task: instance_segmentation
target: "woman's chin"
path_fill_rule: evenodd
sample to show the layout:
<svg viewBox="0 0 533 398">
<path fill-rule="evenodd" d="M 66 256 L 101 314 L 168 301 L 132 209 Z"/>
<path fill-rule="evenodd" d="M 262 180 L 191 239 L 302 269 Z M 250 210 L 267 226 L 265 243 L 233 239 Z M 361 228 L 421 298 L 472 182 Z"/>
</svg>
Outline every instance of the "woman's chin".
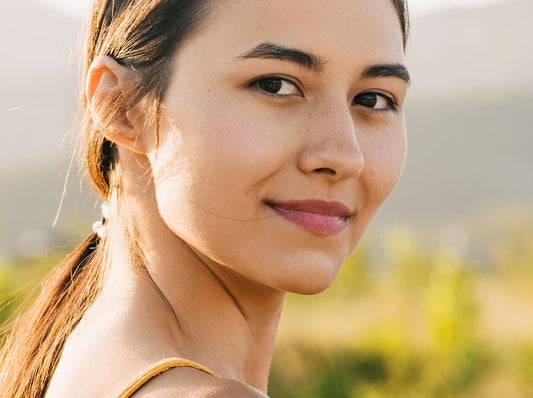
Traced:
<svg viewBox="0 0 533 398">
<path fill-rule="evenodd" d="M 296 286 L 292 289 L 290 290 L 286 290 L 287 292 L 302 295 L 310 295 L 308 296 L 315 295 L 321 293 L 331 286 L 332 285 L 333 281 L 330 283 L 320 283 L 304 285 Z"/>
<path fill-rule="evenodd" d="M 305 281 L 305 283 L 292 284 L 284 288 L 285 292 L 292 293 L 302 295 L 315 295 L 321 293 L 331 286 L 334 280 L 328 281 L 322 280 L 318 281 L 313 281 L 310 283 L 309 281 Z"/>
<path fill-rule="evenodd" d="M 280 281 L 281 289 L 288 292 L 304 295 L 314 295 L 322 292 L 332 285 L 339 272 L 343 263 L 334 263 L 324 262 L 320 263 L 312 262 L 306 263 L 301 263 L 295 266 L 289 271 L 285 272 Z"/>
</svg>

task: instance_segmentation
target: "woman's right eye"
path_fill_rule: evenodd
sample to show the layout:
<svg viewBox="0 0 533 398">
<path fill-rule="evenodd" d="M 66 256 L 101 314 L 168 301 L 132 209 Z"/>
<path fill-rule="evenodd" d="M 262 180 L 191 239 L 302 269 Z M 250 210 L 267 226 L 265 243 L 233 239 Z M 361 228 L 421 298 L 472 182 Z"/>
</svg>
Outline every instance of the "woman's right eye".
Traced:
<svg viewBox="0 0 533 398">
<path fill-rule="evenodd" d="M 285 97 L 299 95 L 297 96 L 302 96 L 300 89 L 292 82 L 286 79 L 278 77 L 268 77 L 259 79 L 252 83 L 252 86 L 256 86 L 260 90 L 265 93 L 269 95 L 280 97 Z"/>
</svg>

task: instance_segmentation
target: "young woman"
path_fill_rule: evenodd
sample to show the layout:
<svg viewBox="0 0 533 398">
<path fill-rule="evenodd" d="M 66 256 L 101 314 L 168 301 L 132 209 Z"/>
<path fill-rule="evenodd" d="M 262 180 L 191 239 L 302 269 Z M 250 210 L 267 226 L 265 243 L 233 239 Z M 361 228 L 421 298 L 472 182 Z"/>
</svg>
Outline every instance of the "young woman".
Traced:
<svg viewBox="0 0 533 398">
<path fill-rule="evenodd" d="M 327 289 L 360 239 L 381 203 L 393 189 L 404 164 L 406 144 L 403 105 L 409 78 L 403 57 L 408 25 L 406 6 L 401 0 L 337 0 L 325 2 L 302 0 L 113 0 L 95 0 L 87 40 L 84 142 L 86 163 L 91 180 L 108 207 L 103 222 L 92 235 L 53 272 L 33 309 L 21 319 L 3 351 L 1 388 L 5 397 L 265 397 L 277 326 L 286 292 L 312 294 Z"/>
</svg>

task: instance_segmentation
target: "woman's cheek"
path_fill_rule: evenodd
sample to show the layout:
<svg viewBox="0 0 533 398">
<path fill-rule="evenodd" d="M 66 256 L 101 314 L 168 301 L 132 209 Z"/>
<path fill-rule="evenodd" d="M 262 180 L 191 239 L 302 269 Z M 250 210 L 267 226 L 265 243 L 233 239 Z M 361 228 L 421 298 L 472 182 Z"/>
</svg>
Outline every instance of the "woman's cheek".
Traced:
<svg viewBox="0 0 533 398">
<path fill-rule="evenodd" d="M 295 132 L 291 130 L 280 116 L 252 106 L 235 104 L 229 106 L 221 114 L 214 114 L 205 120 L 205 124 L 199 127 L 197 148 L 210 155 L 203 157 L 207 164 L 205 167 L 210 167 L 225 173 L 229 178 L 241 179 L 247 176 L 257 181 L 263 179 L 283 165 L 291 154 L 291 148 L 296 140 Z"/>
<path fill-rule="evenodd" d="M 404 167 L 406 156 L 406 138 L 404 129 L 385 135 L 381 138 L 369 143 L 370 147 L 365 157 L 365 169 L 362 175 L 363 183 L 367 188 L 368 195 L 368 199 L 373 202 L 378 206 L 387 198 L 394 188 L 399 179 Z"/>
</svg>

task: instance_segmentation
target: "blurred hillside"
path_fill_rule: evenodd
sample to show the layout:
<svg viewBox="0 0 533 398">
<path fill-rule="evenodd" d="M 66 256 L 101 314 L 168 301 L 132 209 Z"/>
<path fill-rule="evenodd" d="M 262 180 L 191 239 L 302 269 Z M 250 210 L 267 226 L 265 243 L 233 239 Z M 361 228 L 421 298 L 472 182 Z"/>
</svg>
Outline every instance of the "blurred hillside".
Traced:
<svg viewBox="0 0 533 398">
<path fill-rule="evenodd" d="M 77 104 L 77 85 L 76 80 L 77 66 L 70 63 L 71 54 L 76 54 L 76 49 L 81 30 L 80 22 L 68 19 L 52 10 L 25 0 L 0 2 L 0 44 L 4 54 L 9 54 L 3 61 L 0 70 L 0 123 L 1 133 L 0 158 L 0 176 L 4 176 L 25 167 L 32 169 L 51 164 L 58 156 L 63 137 L 70 127 L 74 117 Z M 74 60 L 79 57 L 72 55 Z"/>
<path fill-rule="evenodd" d="M 481 8 L 444 12 L 416 20 L 412 23 L 412 37 L 410 43 L 410 67 L 413 77 L 411 100 L 415 102 L 423 101 L 428 102 L 441 98 L 451 102 L 458 102 L 467 94 L 482 99 L 505 97 L 519 93 L 533 93 L 533 45 L 531 41 L 533 30 L 530 19 L 533 14 L 533 2 L 526 0 L 517 0 L 494 4 Z"/>
<path fill-rule="evenodd" d="M 431 235 L 458 226 L 470 232 L 470 224 L 499 217 L 499 209 L 511 205 L 520 205 L 529 210 L 533 192 L 533 158 L 528 151 L 533 145 L 533 43 L 533 27 L 529 20 L 533 14 L 533 1 L 517 0 L 470 11 L 452 11 L 428 16 L 414 21 L 409 56 L 409 64 L 413 78 L 407 114 L 410 141 L 408 161 L 402 180 L 378 217 L 369 234 L 379 234 L 385 225 L 402 224 Z M 78 66 L 75 61 L 80 58 L 79 41 L 82 23 L 25 0 L 0 3 L 0 45 L 9 58 L 0 65 L 0 183 L 2 189 L 0 212 L 0 255 L 18 255 L 28 242 L 42 242 L 43 249 L 65 235 L 74 239 L 73 230 L 82 235 L 88 233 L 91 221 L 96 218 L 95 201 L 79 183 L 76 173 L 72 176 L 58 226 L 53 230 L 51 226 L 58 206 L 72 145 L 73 121 L 76 115 Z M 86 225 L 86 229 L 80 232 L 79 225 Z"/>
<path fill-rule="evenodd" d="M 65 241 L 58 236 L 67 231 L 69 223 L 81 218 L 85 224 L 93 207 L 94 200 L 84 201 L 79 187 L 78 177 L 74 176 L 65 204 L 62 220 L 57 228 L 51 228 L 58 207 L 72 147 L 72 135 L 78 100 L 77 86 L 79 49 L 81 41 L 82 23 L 68 18 L 44 6 L 25 0 L 0 2 L 0 44 L 4 54 L 9 54 L 0 67 L 0 181 L 2 195 L 0 201 L 0 255 L 17 256 L 23 254 L 35 255 L 59 241 Z M 87 225 L 87 231 L 77 232 L 85 235 L 89 229 Z"/>
<path fill-rule="evenodd" d="M 408 225 L 431 236 L 451 227 L 475 234 L 490 224 L 495 224 L 503 218 L 502 209 L 516 206 L 530 211 L 523 215 L 533 221 L 533 158 L 530 153 L 533 142 L 533 47 L 531 40 L 533 29 L 530 18 L 533 13 L 533 3 L 529 0 L 516 0 L 470 10 L 454 10 L 432 15 L 413 21 L 408 60 L 413 81 L 409 94 L 407 113 L 409 144 L 408 158 L 402 180 L 378 216 L 372 230 L 379 234 L 382 226 L 392 223 Z"/>
</svg>

